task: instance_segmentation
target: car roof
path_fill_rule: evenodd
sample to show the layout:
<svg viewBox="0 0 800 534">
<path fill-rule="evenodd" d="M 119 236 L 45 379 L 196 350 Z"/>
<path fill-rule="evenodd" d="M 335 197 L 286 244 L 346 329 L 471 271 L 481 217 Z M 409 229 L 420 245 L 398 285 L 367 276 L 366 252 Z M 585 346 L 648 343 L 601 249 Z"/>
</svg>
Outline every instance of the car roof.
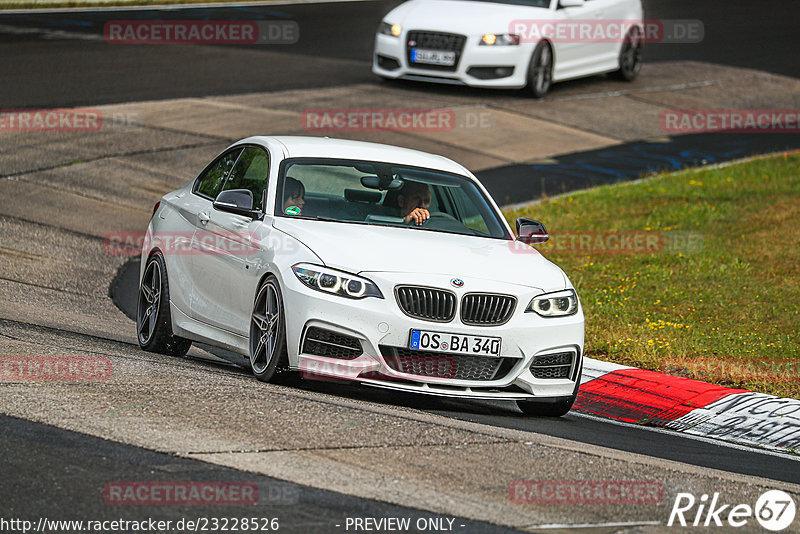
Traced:
<svg viewBox="0 0 800 534">
<path fill-rule="evenodd" d="M 286 158 L 306 157 L 347 159 L 376 161 L 409 165 L 451 172 L 463 175 L 471 176 L 468 170 L 461 165 L 445 157 L 416 150 L 389 145 L 360 141 L 323 137 L 297 136 L 255 136 L 243 140 L 238 143 L 256 143 L 268 147 L 277 143 L 281 144 Z"/>
</svg>

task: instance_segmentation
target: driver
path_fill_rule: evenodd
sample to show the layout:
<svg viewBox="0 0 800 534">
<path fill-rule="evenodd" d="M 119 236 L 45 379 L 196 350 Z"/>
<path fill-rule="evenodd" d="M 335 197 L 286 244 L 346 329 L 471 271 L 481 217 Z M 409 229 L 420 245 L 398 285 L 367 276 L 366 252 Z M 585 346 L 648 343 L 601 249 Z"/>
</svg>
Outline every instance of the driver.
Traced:
<svg viewBox="0 0 800 534">
<path fill-rule="evenodd" d="M 421 225 L 430 218 L 430 214 L 429 210 L 432 197 L 430 187 L 426 184 L 420 182 L 406 181 L 403 187 L 400 191 L 397 197 L 397 203 L 400 209 L 401 216 L 403 216 L 406 223 L 409 224 L 413 221 L 417 225 Z"/>
</svg>

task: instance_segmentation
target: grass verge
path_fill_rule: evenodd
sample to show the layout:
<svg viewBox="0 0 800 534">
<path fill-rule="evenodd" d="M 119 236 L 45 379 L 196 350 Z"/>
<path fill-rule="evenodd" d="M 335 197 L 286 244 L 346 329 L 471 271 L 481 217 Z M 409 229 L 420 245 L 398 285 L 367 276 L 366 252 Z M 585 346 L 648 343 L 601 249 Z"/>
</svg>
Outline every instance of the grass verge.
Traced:
<svg viewBox="0 0 800 534">
<path fill-rule="evenodd" d="M 504 214 L 511 223 L 519 216 L 542 220 L 551 235 L 551 241 L 536 248 L 566 271 L 580 295 L 586 316 L 586 356 L 715 383 L 800 399 L 800 153 L 751 160 L 719 168 L 696 169 L 655 176 L 640 182 L 605 186 L 549 200 Z"/>
</svg>

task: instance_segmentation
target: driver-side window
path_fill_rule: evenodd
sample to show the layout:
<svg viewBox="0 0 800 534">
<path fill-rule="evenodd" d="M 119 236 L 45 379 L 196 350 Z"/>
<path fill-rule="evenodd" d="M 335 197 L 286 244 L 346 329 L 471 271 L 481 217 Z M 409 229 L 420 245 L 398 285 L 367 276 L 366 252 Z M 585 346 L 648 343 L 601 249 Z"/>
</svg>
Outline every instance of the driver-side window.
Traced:
<svg viewBox="0 0 800 534">
<path fill-rule="evenodd" d="M 242 150 L 240 146 L 223 154 L 207 168 L 199 178 L 195 191 L 199 194 L 214 200 L 222 189 L 229 174 Z"/>
<path fill-rule="evenodd" d="M 230 172 L 222 190 L 241 189 L 246 189 L 252 192 L 253 196 L 254 207 L 261 207 L 262 196 L 264 191 L 267 187 L 269 171 L 269 158 L 267 153 L 262 149 L 254 147 L 246 147 L 241 154 L 231 172 Z"/>
</svg>

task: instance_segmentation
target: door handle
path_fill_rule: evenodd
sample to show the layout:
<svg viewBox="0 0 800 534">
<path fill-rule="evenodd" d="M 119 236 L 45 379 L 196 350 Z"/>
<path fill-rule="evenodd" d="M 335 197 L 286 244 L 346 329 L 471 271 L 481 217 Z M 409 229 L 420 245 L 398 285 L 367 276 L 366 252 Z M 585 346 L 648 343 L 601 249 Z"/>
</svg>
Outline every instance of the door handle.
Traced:
<svg viewBox="0 0 800 534">
<path fill-rule="evenodd" d="M 200 212 L 198 216 L 199 221 L 204 225 L 208 223 L 210 219 L 210 214 L 207 212 Z"/>
</svg>

